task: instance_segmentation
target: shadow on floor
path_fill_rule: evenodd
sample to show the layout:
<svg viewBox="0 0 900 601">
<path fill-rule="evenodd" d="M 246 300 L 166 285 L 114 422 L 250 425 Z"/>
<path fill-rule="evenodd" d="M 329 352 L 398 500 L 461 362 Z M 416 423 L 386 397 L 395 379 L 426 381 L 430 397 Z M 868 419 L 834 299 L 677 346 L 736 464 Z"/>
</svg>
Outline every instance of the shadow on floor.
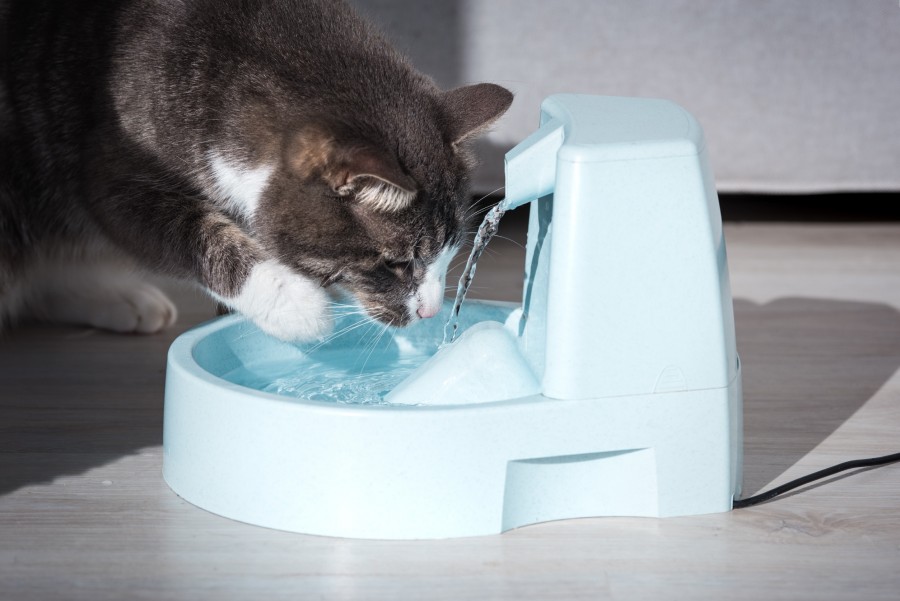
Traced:
<svg viewBox="0 0 900 601">
<path fill-rule="evenodd" d="M 739 299 L 734 302 L 738 348 L 744 366 L 743 379 L 745 440 L 744 497 L 759 491 L 815 448 L 868 401 L 900 367 L 900 311 L 882 304 L 801 298 L 784 298 L 762 305 Z"/>
<path fill-rule="evenodd" d="M 176 330 L 150 337 L 119 336 L 97 332 L 47 327 L 26 327 L 0 340 L 0 495 L 64 475 L 76 474 L 161 442 L 166 348 L 180 331 L 212 314 L 209 307 L 184 319 Z M 758 491 L 806 455 L 858 410 L 900 368 L 900 312 L 882 304 L 791 298 L 760 305 L 739 299 L 735 303 L 738 343 L 744 366 L 745 446 L 744 495 Z"/>
<path fill-rule="evenodd" d="M 194 290 L 179 286 L 169 286 L 168 291 L 179 308 L 180 316 L 176 326 L 161 334 L 147 336 L 119 335 L 86 328 L 28 325 L 0 336 L 0 495 L 27 485 L 48 482 L 59 476 L 77 474 L 148 447 L 161 445 L 165 366 L 167 349 L 176 336 L 188 328 L 213 316 L 214 304 Z"/>
</svg>

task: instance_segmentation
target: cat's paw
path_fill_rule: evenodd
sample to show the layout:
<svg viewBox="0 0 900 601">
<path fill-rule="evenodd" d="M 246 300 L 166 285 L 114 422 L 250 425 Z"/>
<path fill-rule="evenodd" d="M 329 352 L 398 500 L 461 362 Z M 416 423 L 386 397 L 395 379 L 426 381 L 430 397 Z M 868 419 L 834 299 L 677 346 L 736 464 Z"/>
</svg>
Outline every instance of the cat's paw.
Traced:
<svg viewBox="0 0 900 601">
<path fill-rule="evenodd" d="M 333 329 L 333 320 L 329 310 L 330 298 L 324 289 L 314 281 L 293 271 L 286 266 L 270 259 L 255 265 L 237 297 L 226 299 L 226 303 L 249 318 L 264 332 L 282 340 L 291 342 L 310 341 L 322 338 Z"/>
<path fill-rule="evenodd" d="M 36 303 L 33 309 L 37 317 L 53 322 L 86 325 L 121 333 L 153 334 L 173 325 L 177 317 L 176 307 L 161 290 L 132 277 L 121 277 L 116 274 L 89 274 L 83 278 L 60 278 Z"/>
<path fill-rule="evenodd" d="M 101 304 L 95 306 L 90 323 L 95 326 L 123 333 L 153 334 L 161 331 L 173 325 L 177 318 L 177 310 L 175 306 L 163 292 L 154 286 L 146 283 L 138 283 L 116 290 Z"/>
</svg>

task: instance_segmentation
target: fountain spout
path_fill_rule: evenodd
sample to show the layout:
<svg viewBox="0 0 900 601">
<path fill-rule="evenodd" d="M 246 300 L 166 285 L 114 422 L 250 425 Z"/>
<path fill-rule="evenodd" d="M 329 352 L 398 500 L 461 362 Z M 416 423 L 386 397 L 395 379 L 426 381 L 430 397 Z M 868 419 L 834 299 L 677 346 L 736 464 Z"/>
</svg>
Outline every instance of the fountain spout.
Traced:
<svg viewBox="0 0 900 601">
<path fill-rule="evenodd" d="M 548 118 L 539 129 L 530 135 L 507 154 L 505 158 L 505 197 L 501 204 L 506 211 L 512 209 L 552 193 L 556 185 L 556 156 L 565 138 L 564 123 L 557 119 Z"/>
</svg>

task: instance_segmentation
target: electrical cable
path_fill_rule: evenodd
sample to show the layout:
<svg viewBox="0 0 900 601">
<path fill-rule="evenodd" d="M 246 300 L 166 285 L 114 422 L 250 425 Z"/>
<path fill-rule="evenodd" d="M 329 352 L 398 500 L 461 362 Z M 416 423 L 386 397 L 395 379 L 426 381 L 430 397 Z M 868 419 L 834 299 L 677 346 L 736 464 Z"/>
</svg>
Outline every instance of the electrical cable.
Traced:
<svg viewBox="0 0 900 601">
<path fill-rule="evenodd" d="M 733 509 L 743 508 L 762 503 L 791 490 L 812 482 L 846 470 L 857 468 L 880 466 L 900 461 L 900 452 L 889 455 L 873 458 L 848 461 L 813 473 L 784 484 L 773 489 L 744 499 L 734 499 L 733 504 Z"/>
</svg>

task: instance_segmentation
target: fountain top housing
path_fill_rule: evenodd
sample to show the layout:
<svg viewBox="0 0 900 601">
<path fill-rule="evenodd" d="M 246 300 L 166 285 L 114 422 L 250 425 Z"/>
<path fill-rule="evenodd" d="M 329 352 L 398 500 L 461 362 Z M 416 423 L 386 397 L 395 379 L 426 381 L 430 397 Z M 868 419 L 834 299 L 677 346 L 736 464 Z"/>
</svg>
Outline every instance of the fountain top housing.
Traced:
<svg viewBox="0 0 900 601">
<path fill-rule="evenodd" d="M 666 100 L 563 95 L 549 97 L 542 105 L 541 127 L 506 156 L 507 203 L 512 207 L 532 201 L 521 331 L 525 352 L 543 384 L 542 394 L 555 399 L 596 398 L 660 392 L 725 388 L 735 379 L 738 369 L 731 298 L 720 212 L 700 126 L 686 110 Z"/>
</svg>

